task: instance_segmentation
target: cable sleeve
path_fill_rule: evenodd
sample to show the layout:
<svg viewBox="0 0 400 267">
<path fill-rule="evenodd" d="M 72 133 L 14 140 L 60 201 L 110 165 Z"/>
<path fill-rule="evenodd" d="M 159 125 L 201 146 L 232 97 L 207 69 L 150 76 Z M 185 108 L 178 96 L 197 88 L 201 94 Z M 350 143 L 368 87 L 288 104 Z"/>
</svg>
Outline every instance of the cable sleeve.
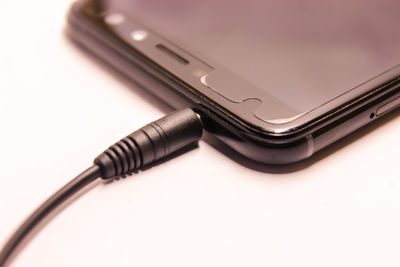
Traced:
<svg viewBox="0 0 400 267">
<path fill-rule="evenodd" d="M 159 160 L 184 147 L 200 139 L 202 135 L 203 126 L 199 115 L 189 108 L 186 108 L 170 114 L 160 119 L 149 124 L 127 136 L 111 146 L 94 160 L 94 164 L 100 166 L 102 173 L 101 178 L 108 179 L 126 175 Z"/>
</svg>

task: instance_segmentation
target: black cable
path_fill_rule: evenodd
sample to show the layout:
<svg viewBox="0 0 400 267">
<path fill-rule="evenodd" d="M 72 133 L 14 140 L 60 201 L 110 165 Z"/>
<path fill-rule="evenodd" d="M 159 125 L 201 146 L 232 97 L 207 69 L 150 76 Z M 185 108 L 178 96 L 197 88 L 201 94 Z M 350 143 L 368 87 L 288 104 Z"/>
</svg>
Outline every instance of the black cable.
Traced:
<svg viewBox="0 0 400 267">
<path fill-rule="evenodd" d="M 46 217 L 56 208 L 66 200 L 83 188 L 100 177 L 103 179 L 109 179 L 129 174 L 134 171 L 138 170 L 190 144 L 199 140 L 202 134 L 202 123 L 199 115 L 187 107 L 186 109 L 175 112 L 147 125 L 124 138 L 110 147 L 96 158 L 93 165 L 56 192 L 32 213 L 14 233 L 8 240 L 0 252 L 0 267 L 3 267 L 12 254 L 27 235 Z"/>
<path fill-rule="evenodd" d="M 3 266 L 12 253 L 26 236 L 30 233 L 33 228 L 37 225 L 48 215 L 57 207 L 74 194 L 87 185 L 95 180 L 101 176 L 100 168 L 96 165 L 94 165 L 83 172 L 60 189 L 49 198 L 31 214 L 15 232 L 9 239 L 6 244 L 3 248 L 0 253 L 0 266 Z"/>
</svg>

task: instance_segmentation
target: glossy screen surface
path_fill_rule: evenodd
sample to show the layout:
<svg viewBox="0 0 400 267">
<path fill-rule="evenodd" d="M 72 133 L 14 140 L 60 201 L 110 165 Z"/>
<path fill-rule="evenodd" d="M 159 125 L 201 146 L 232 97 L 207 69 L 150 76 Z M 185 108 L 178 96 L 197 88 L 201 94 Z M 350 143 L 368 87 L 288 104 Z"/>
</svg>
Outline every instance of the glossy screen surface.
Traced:
<svg viewBox="0 0 400 267">
<path fill-rule="evenodd" d="M 167 39 L 176 40 L 183 49 L 208 63 L 213 67 L 213 62 L 228 69 L 240 77 L 252 83 L 262 90 L 302 112 L 307 112 L 325 103 L 394 67 L 400 63 L 400 37 L 399 32 L 400 18 L 398 14 L 400 9 L 400 0 L 351 1 L 335 0 L 328 1 L 308 0 L 283 1 L 279 0 L 198 1 L 188 0 L 109 0 L 101 2 L 105 10 L 117 10 L 149 27 Z"/>
</svg>

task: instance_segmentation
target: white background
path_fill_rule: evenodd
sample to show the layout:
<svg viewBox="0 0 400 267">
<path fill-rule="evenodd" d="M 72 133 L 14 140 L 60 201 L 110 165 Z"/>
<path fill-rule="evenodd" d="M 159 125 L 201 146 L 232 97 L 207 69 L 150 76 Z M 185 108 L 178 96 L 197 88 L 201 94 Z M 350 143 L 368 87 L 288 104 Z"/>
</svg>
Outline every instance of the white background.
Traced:
<svg viewBox="0 0 400 267">
<path fill-rule="evenodd" d="M 305 266 L 400 266 L 400 191 L 399 150 L 400 117 L 398 112 L 392 116 L 363 130 L 319 154 L 312 160 L 290 169 L 288 173 L 280 173 L 275 169 L 255 165 L 242 159 L 210 137 L 199 143 L 199 148 L 144 172 L 113 183 L 98 183 L 68 205 L 29 242 L 13 262 L 12 266 Z M 93 158 L 111 144 L 132 131 L 171 111 L 145 91 L 112 74 L 108 69 L 76 47 L 65 36 L 65 16 L 70 4 L 69 0 L 16 1 L 6 0 L 1 3 L 0 30 L 0 239 L 1 244 L 24 218 L 48 196 L 91 164 Z"/>
</svg>

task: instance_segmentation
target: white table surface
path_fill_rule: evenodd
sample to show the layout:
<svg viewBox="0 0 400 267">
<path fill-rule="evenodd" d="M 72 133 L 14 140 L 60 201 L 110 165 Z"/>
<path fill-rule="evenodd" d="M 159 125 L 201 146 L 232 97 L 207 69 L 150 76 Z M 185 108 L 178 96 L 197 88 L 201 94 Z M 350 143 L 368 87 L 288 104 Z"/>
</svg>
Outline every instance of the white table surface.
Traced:
<svg viewBox="0 0 400 267">
<path fill-rule="evenodd" d="M 269 266 L 400 266 L 400 173 L 399 169 L 400 117 L 398 113 L 358 133 L 318 155 L 310 162 L 288 173 L 278 173 L 273 169 L 255 165 L 234 155 L 211 138 L 199 142 L 199 148 L 144 172 L 110 184 L 98 183 L 68 205 L 31 239 L 13 262 L 12 266 Z M 73 45 L 64 35 L 66 13 L 70 4 L 69 0 L 16 1 L 4 0 L 0 20 L 0 243 L 2 243 L 21 221 L 48 196 L 91 164 L 93 158 L 111 144 L 132 131 L 167 113 L 169 109 L 146 92 L 111 74 L 108 69 Z"/>
</svg>

